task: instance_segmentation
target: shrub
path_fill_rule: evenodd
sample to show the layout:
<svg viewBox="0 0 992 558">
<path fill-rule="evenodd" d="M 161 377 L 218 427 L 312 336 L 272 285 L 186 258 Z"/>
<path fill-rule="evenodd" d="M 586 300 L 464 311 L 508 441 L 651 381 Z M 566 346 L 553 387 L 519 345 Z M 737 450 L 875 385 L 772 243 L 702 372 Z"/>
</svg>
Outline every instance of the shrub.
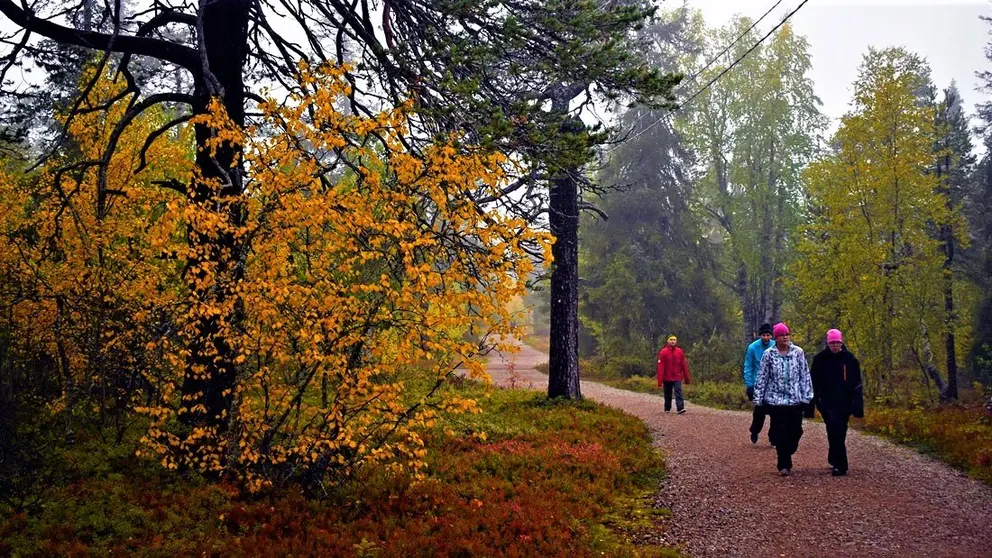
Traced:
<svg viewBox="0 0 992 558">
<path fill-rule="evenodd" d="M 742 363 L 745 349 L 738 340 L 726 335 L 720 335 L 715 332 L 708 338 L 694 342 L 686 351 L 686 355 L 692 378 L 701 382 L 726 382 L 733 383 L 740 380 Z"/>
<path fill-rule="evenodd" d="M 649 356 L 648 358 L 627 356 L 622 356 L 609 359 L 606 363 L 604 370 L 606 377 L 615 378 L 629 378 L 637 376 L 644 377 L 654 377 L 656 373 L 655 360 Z"/>
<path fill-rule="evenodd" d="M 722 409 L 737 410 L 751 410 L 753 406 L 747 397 L 743 383 L 735 382 L 721 382 L 717 381 L 695 382 L 685 387 L 685 397 L 694 403 L 700 405 Z"/>
<path fill-rule="evenodd" d="M 458 417 L 457 422 L 440 421 L 423 435 L 427 466 L 425 479 L 379 466 L 362 469 L 355 481 L 341 485 L 318 500 L 305 500 L 298 491 L 274 491 L 252 499 L 225 485 L 183 480 L 153 465 L 122 454 L 110 460 L 71 455 L 79 470 L 75 480 L 52 497 L 37 515 L 10 512 L 0 517 L 0 555 L 172 554 L 331 555 L 570 555 L 675 555 L 669 548 L 637 547 L 626 541 L 646 527 L 656 528 L 663 511 L 653 509 L 645 496 L 656 489 L 664 469 L 645 424 L 619 411 L 587 402 L 549 401 L 537 393 L 498 389 L 488 398 L 480 385 L 466 381 L 460 396 L 481 400 L 485 413 Z M 99 455 L 100 447 L 88 447 L 84 454 Z"/>
<path fill-rule="evenodd" d="M 864 422 L 865 430 L 880 434 L 897 442 L 909 445 L 927 453 L 931 453 L 948 463 L 965 471 L 988 484 L 992 484 L 992 421 L 981 404 L 967 405 L 952 405 L 937 407 L 918 407 L 910 409 L 887 407 L 875 407 L 868 410 Z"/>
<path fill-rule="evenodd" d="M 190 123 L 215 129 L 208 150 L 230 143 L 243 147 L 239 163 L 245 171 L 242 186 L 192 177 L 190 143 L 165 139 L 144 146 L 144 138 L 171 118 L 158 110 L 119 127 L 133 101 L 121 76 L 88 68 L 86 106 L 92 107 L 67 124 L 67 135 L 84 161 L 102 159 L 108 140 L 117 148 L 107 151 L 108 177 L 87 164 L 68 174 L 56 169 L 67 162 L 55 157 L 39 173 L 16 176 L 0 173 L 0 384 L 4 390 L 38 368 L 57 383 L 42 403 L 64 423 L 67 440 L 81 425 L 95 423 L 121 440 L 137 415 L 147 427 L 140 454 L 171 469 L 230 479 L 252 492 L 290 481 L 312 490 L 347 479 L 369 464 L 418 469 L 424 464 L 418 429 L 443 415 L 472 411 L 476 403 L 440 390 L 456 361 L 480 376 L 479 345 L 464 341 L 466 332 L 482 331 L 494 338 L 515 336 L 519 331 L 508 303 L 523 294 L 533 265 L 531 248 L 550 254 L 551 235 L 492 208 L 479 209 L 470 201 L 481 184 L 497 185 L 504 177 L 506 157 L 444 136 L 411 152 L 403 140 L 412 105 L 407 102 L 372 116 L 343 115 L 336 108 L 350 89 L 343 67 L 299 67 L 308 92 L 287 103 L 261 102 L 261 128 L 243 129 L 227 118 L 218 102 Z M 139 174 L 147 147 L 150 166 Z M 192 124 L 181 130 L 191 140 Z"/>
</svg>

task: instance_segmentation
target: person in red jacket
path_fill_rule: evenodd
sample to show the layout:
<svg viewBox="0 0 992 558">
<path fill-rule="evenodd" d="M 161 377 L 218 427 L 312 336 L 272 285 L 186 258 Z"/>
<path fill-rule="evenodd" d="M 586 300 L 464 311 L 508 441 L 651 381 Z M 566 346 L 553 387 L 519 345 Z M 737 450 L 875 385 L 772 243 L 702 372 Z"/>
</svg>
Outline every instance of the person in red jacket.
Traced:
<svg viewBox="0 0 992 558">
<path fill-rule="evenodd" d="M 668 337 L 666 346 L 659 351 L 657 357 L 657 377 L 659 387 L 664 386 L 665 406 L 665 413 L 671 412 L 673 392 L 675 397 L 677 411 L 679 415 L 686 412 L 682 392 L 682 383 L 690 384 L 689 370 L 683 349 L 677 346 L 677 337 L 672 335 Z"/>
</svg>

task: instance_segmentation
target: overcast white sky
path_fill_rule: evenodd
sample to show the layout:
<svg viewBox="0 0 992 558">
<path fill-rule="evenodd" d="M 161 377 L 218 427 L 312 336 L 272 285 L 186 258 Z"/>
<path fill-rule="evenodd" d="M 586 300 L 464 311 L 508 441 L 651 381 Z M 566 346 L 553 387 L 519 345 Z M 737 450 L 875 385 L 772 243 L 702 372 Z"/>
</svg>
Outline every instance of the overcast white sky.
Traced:
<svg viewBox="0 0 992 558">
<path fill-rule="evenodd" d="M 930 64 L 935 85 L 942 89 L 956 80 L 970 114 L 977 102 L 988 100 L 989 95 L 975 91 L 978 82 L 974 72 L 992 68 L 983 54 L 990 26 L 979 19 L 979 15 L 992 16 L 992 3 L 988 0 L 811 0 L 791 18 L 795 32 L 807 36 L 810 43 L 813 66 L 812 76 L 825 113 L 834 122 L 847 111 L 853 82 L 862 58 L 870 46 L 878 48 L 900 46 L 924 56 Z M 757 19 L 774 4 L 776 0 L 687 0 L 688 5 L 702 10 L 708 26 L 720 26 L 736 13 Z M 761 29 L 767 30 L 798 5 L 802 0 L 786 0 L 762 22 Z M 682 6 L 682 0 L 665 0 L 662 5 L 668 9 Z"/>
</svg>

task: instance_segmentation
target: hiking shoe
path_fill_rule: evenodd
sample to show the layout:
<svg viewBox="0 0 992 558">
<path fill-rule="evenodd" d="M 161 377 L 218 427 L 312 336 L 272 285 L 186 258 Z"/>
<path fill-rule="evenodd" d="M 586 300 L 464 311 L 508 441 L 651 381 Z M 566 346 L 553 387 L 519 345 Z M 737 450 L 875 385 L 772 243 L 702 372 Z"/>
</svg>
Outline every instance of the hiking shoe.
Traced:
<svg viewBox="0 0 992 558">
<path fill-rule="evenodd" d="M 847 472 L 847 471 L 839 469 L 835 467 L 835 468 L 832 469 L 831 475 L 836 477 L 839 476 L 846 476 Z"/>
<path fill-rule="evenodd" d="M 758 434 L 751 431 L 750 436 L 750 440 L 752 444 L 756 444 L 758 440 Z"/>
<path fill-rule="evenodd" d="M 787 477 L 791 475 L 791 470 L 789 469 L 780 469 L 779 471 L 779 475 L 785 477 Z"/>
<path fill-rule="evenodd" d="M 676 413 L 679 414 L 684 414 L 686 411 L 687 410 L 683 408 Z"/>
</svg>

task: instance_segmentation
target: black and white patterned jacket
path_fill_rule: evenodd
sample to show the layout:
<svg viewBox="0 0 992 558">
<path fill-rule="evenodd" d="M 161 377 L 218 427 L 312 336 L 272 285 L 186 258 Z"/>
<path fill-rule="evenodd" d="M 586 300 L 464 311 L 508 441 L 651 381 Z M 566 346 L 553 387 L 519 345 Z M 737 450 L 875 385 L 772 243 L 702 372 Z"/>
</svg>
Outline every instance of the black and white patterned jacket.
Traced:
<svg viewBox="0 0 992 558">
<path fill-rule="evenodd" d="M 809 403 L 813 398 L 812 382 L 809 367 L 803 350 L 790 342 L 789 351 L 783 356 L 775 344 L 763 353 L 754 388 L 754 400 L 758 405 L 789 406 Z"/>
</svg>

